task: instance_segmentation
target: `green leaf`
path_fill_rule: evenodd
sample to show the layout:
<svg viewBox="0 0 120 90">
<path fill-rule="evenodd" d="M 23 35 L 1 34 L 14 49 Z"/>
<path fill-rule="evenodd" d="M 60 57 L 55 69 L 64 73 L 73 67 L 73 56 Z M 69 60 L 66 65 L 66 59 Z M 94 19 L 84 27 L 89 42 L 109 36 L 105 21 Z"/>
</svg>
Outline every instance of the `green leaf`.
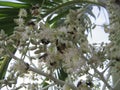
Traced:
<svg viewBox="0 0 120 90">
<path fill-rule="evenodd" d="M 1 65 L 0 66 L 0 80 L 4 79 L 4 77 L 6 73 L 7 68 L 10 61 L 9 57 L 6 56 L 0 60 Z"/>
<path fill-rule="evenodd" d="M 65 81 L 65 80 L 68 76 L 68 74 L 62 69 L 64 68 L 61 68 L 57 70 L 58 76 L 59 79 Z"/>
<path fill-rule="evenodd" d="M 18 14 L 19 10 L 20 9 L 14 8 L 0 8 L 0 14 L 12 15 L 13 16 Z"/>
<path fill-rule="evenodd" d="M 11 57 L 8 56 L 8 55 L 4 55 L 6 56 L 1 57 L 0 62 L 1 63 L 0 68 L 0 80 L 3 79 L 4 79 L 8 66 L 10 61 L 11 61 Z M 16 49 L 11 45 L 10 45 L 5 48 L 9 48 L 10 51 L 14 54 L 16 51 Z M 18 43 L 20 42 L 15 42 L 16 45 L 20 44 Z"/>
<path fill-rule="evenodd" d="M 11 35 L 13 33 L 15 25 L 16 25 L 13 20 L 14 17 L 15 19 L 15 16 L 6 18 L 5 17 L 2 19 L 0 19 L 0 29 L 3 29 L 7 35 Z"/>
<path fill-rule="evenodd" d="M 27 7 L 27 5 L 22 3 L 18 3 L 6 1 L 0 1 L 0 6 L 5 6 L 15 8 L 23 8 Z"/>
<path fill-rule="evenodd" d="M 50 80 L 47 78 L 45 78 L 42 83 L 41 82 L 42 87 L 47 87 L 45 86 L 49 85 L 46 81 Z"/>
<path fill-rule="evenodd" d="M 41 5 L 41 4 L 44 0 L 16 0 L 21 2 L 29 4 L 34 5 L 34 4 L 40 4 Z M 46 1 L 46 0 L 45 1 Z"/>
</svg>

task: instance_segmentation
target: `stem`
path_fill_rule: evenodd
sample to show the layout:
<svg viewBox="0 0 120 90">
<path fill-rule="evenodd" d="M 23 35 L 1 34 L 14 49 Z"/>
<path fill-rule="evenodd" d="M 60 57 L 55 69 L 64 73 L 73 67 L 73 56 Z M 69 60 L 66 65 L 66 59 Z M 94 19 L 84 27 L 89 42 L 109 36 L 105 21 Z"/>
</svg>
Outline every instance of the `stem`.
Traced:
<svg viewBox="0 0 120 90">
<path fill-rule="evenodd" d="M 120 79 L 118 79 L 118 80 L 113 87 L 113 88 L 117 88 L 115 87 L 120 83 Z"/>
<path fill-rule="evenodd" d="M 111 74 L 111 66 L 108 71 L 108 73 L 106 77 L 106 81 L 108 81 Z M 106 84 L 104 84 L 102 88 L 102 90 L 105 90 L 106 86 Z"/>
<path fill-rule="evenodd" d="M 11 81 L 4 80 L 0 80 L 0 84 L 6 84 L 7 85 L 12 84 L 16 84 L 16 81 L 15 80 Z"/>
<path fill-rule="evenodd" d="M 91 65 L 91 66 L 99 76 L 100 78 L 105 84 L 109 90 L 114 90 L 108 83 L 104 77 L 102 73 L 100 73 L 94 65 Z"/>
<path fill-rule="evenodd" d="M 108 83 L 106 79 L 104 78 L 103 73 L 105 72 L 100 73 L 102 72 L 99 72 L 95 66 L 96 65 L 90 64 L 91 66 L 94 70 L 99 76 L 98 78 L 102 80 L 109 90 L 114 90 Z M 83 56 L 82 58 L 86 61 L 89 61 Z"/>
<path fill-rule="evenodd" d="M 45 73 L 44 72 L 39 70 L 39 69 L 34 68 L 30 66 L 29 65 L 29 70 L 41 75 L 42 75 L 46 77 L 48 77 L 52 80 L 57 84 L 64 85 L 65 82 L 57 79 L 52 76 L 52 75 Z"/>
<path fill-rule="evenodd" d="M 120 88 L 120 84 L 119 86 L 120 82 L 120 72 L 118 70 L 120 69 L 118 69 L 120 66 L 120 62 L 115 63 L 115 66 L 112 67 L 112 82 L 114 90 L 119 90 Z"/>
<path fill-rule="evenodd" d="M 111 67 L 114 62 L 115 61 L 109 61 L 109 62 L 106 67 L 106 69 L 102 71 L 103 75 L 107 70 L 107 69 L 111 70 L 112 68 Z"/>
<path fill-rule="evenodd" d="M 62 85 L 66 84 L 66 82 L 61 80 L 57 79 L 50 74 L 44 73 L 44 72 L 39 70 L 39 69 L 34 68 L 30 66 L 29 65 L 29 70 L 34 72 L 40 75 L 42 75 L 49 78 L 49 79 L 53 80 L 56 84 L 64 86 Z M 67 83 L 72 89 L 73 90 L 77 90 L 77 89 L 73 84 Z"/>
</svg>

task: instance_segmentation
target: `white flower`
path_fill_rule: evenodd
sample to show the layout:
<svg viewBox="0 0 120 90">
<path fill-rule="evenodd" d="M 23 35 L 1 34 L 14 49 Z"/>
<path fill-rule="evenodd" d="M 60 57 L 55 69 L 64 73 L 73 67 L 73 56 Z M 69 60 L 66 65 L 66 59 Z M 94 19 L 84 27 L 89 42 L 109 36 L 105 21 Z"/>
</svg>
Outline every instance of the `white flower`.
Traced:
<svg viewBox="0 0 120 90">
<path fill-rule="evenodd" d="M 31 31 L 30 30 L 26 30 L 20 35 L 22 35 L 22 39 L 26 40 L 30 38 L 29 37 L 31 33 Z"/>
<path fill-rule="evenodd" d="M 25 31 L 25 27 L 21 26 L 18 26 L 14 28 L 16 31 L 23 32 Z"/>
<path fill-rule="evenodd" d="M 78 49 L 74 48 L 68 48 L 65 53 L 64 56 L 65 54 L 65 60 L 69 60 L 74 59 L 74 60 L 79 58 L 79 54 Z"/>
<path fill-rule="evenodd" d="M 60 32 L 66 34 L 68 30 L 67 29 L 66 27 L 60 27 L 62 28 L 58 28 L 58 32 Z"/>
<path fill-rule="evenodd" d="M 4 30 L 0 30 L 0 41 L 4 40 L 7 35 L 6 35 Z"/>
<path fill-rule="evenodd" d="M 22 26 L 24 26 L 24 19 L 22 18 L 17 18 L 19 19 L 14 19 L 14 21 L 17 25 Z"/>
<path fill-rule="evenodd" d="M 36 5 L 32 6 L 32 9 L 30 11 L 33 16 L 38 17 L 42 17 L 40 15 L 41 9 L 37 3 Z"/>
<path fill-rule="evenodd" d="M 72 72 L 77 73 L 81 71 L 79 70 L 84 70 L 84 67 L 86 67 L 86 61 L 80 57 L 80 54 L 78 49 L 74 48 L 69 48 L 69 50 L 68 48 L 64 54 L 64 59 L 65 57 L 64 62 L 66 63 L 63 64 L 64 68 L 66 68 L 68 73 L 74 73 Z"/>
<path fill-rule="evenodd" d="M 44 29 L 46 30 L 41 30 L 40 33 L 37 34 L 37 35 L 40 39 L 44 39 L 52 41 L 55 40 L 55 32 L 53 30 L 49 29 Z"/>
<path fill-rule="evenodd" d="M 27 17 L 27 11 L 24 9 L 20 9 L 18 16 L 21 17 Z"/>
<path fill-rule="evenodd" d="M 46 64 L 48 68 L 52 68 L 53 69 L 58 68 L 60 65 L 60 63 L 62 59 L 61 55 L 56 53 L 50 52 L 52 53 L 48 53 L 48 55 L 46 59 Z"/>
<path fill-rule="evenodd" d="M 25 73 L 26 72 L 28 67 L 25 65 L 26 64 L 21 61 L 16 61 L 14 65 L 14 68 L 21 73 Z"/>
</svg>

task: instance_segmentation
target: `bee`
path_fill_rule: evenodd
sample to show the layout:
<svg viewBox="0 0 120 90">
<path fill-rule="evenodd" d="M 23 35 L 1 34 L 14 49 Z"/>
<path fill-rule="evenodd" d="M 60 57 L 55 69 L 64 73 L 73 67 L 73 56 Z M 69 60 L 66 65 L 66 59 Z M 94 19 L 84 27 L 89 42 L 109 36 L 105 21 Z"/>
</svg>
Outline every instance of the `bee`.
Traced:
<svg viewBox="0 0 120 90">
<path fill-rule="evenodd" d="M 75 33 L 73 31 L 69 31 L 66 33 L 73 34 Z"/>
<path fill-rule="evenodd" d="M 64 43 L 59 42 L 57 38 L 56 43 L 57 49 L 60 53 L 64 54 L 63 53 L 66 48 L 66 44 Z"/>
<path fill-rule="evenodd" d="M 115 3 L 119 5 L 120 7 L 120 0 L 115 0 Z"/>
<path fill-rule="evenodd" d="M 25 63 L 26 67 L 26 70 L 30 69 L 29 68 L 29 64 L 27 63 Z"/>
<path fill-rule="evenodd" d="M 32 8 L 32 10 L 39 9 L 39 5 L 37 4 L 33 6 L 32 6 L 31 10 Z"/>
<path fill-rule="evenodd" d="M 87 82 L 86 80 L 86 85 L 90 86 L 88 87 L 93 87 L 93 83 L 92 82 L 88 80 Z"/>
<path fill-rule="evenodd" d="M 29 26 L 35 26 L 35 23 L 32 21 L 30 21 L 26 24 Z"/>
<path fill-rule="evenodd" d="M 49 54 L 45 53 L 39 57 L 39 59 L 44 58 L 45 59 L 48 55 Z"/>
<path fill-rule="evenodd" d="M 80 90 L 91 90 L 91 85 L 93 85 L 92 82 L 88 81 L 84 81 L 80 80 L 77 85 L 77 86 L 79 89 Z"/>
<path fill-rule="evenodd" d="M 77 85 L 78 88 L 82 83 L 82 81 L 80 80 Z"/>
<path fill-rule="evenodd" d="M 50 43 L 50 41 L 46 39 L 41 39 L 41 42 L 46 45 Z"/>
<path fill-rule="evenodd" d="M 51 67 L 52 66 L 55 66 L 57 64 L 54 60 L 54 62 L 50 62 Z"/>
<path fill-rule="evenodd" d="M 40 13 L 40 9 L 38 4 L 37 4 L 33 6 L 32 6 L 31 10 L 30 10 L 32 15 L 35 16 L 39 15 Z"/>
</svg>

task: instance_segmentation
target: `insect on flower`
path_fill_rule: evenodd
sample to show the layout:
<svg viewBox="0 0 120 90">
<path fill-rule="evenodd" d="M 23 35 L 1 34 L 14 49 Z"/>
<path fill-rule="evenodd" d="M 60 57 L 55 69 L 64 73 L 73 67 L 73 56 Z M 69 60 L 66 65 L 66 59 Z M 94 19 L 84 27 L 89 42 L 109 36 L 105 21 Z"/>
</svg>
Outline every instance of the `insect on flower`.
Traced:
<svg viewBox="0 0 120 90">
<path fill-rule="evenodd" d="M 33 6 L 32 6 L 31 10 L 30 10 L 32 15 L 34 16 L 38 16 L 40 13 L 40 8 L 38 4 L 37 4 Z"/>
</svg>

